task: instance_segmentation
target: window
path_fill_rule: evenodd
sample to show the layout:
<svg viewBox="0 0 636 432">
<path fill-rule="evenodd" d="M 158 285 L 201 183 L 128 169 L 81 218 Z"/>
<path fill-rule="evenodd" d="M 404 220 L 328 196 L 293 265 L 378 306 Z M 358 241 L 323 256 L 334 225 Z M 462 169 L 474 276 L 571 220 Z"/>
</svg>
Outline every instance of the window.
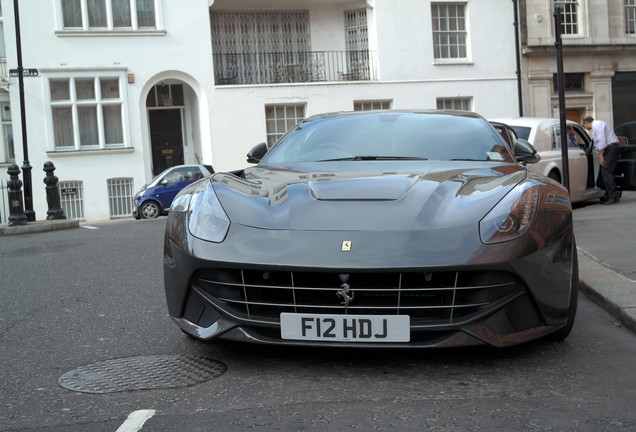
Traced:
<svg viewBox="0 0 636 432">
<path fill-rule="evenodd" d="M 169 107 L 173 106 L 175 107 L 184 106 L 184 95 L 183 86 L 179 84 L 160 84 L 153 87 L 149 93 L 146 100 L 146 105 L 148 108 L 161 107 Z"/>
<path fill-rule="evenodd" d="M 134 193 L 133 192 L 133 178 L 117 178 L 107 180 L 108 193 L 110 213 L 111 218 L 127 217 L 131 216 L 133 210 L 132 205 Z"/>
<path fill-rule="evenodd" d="M 122 77 L 106 76 L 79 76 L 73 77 L 50 78 L 48 82 L 50 98 L 52 127 L 54 146 L 56 150 L 88 150 L 114 148 L 121 148 L 126 146 L 123 124 L 123 100 L 121 88 Z"/>
<path fill-rule="evenodd" d="M 467 58 L 467 47 L 466 4 L 432 4 L 432 18 L 434 59 L 460 59 Z"/>
<path fill-rule="evenodd" d="M 472 111 L 472 97 L 457 97 L 453 98 L 437 98 L 437 109 L 444 110 L 453 110 L 468 111 Z"/>
<path fill-rule="evenodd" d="M 636 34 L 636 0 L 625 0 L 625 30 L 626 34 Z"/>
<path fill-rule="evenodd" d="M 270 147 L 292 127 L 304 118 L 304 105 L 274 105 L 274 106 L 265 106 L 266 119 L 267 141 L 268 147 Z"/>
<path fill-rule="evenodd" d="M 369 100 L 367 101 L 358 101 L 354 102 L 354 111 L 378 110 L 382 110 L 391 109 L 391 100 Z"/>
<path fill-rule="evenodd" d="M 11 119 L 11 109 L 10 104 L 7 100 L 7 102 L 1 102 L 0 104 L 2 127 L 2 137 L 4 145 L 3 144 L 2 149 L 5 157 L 0 157 L 0 161 L 9 162 L 15 162 L 15 157 L 12 126 Z"/>
<path fill-rule="evenodd" d="M 578 0 L 554 0 L 554 8 L 560 8 L 562 13 L 562 22 L 561 27 L 563 35 L 579 35 L 579 21 Z"/>
<path fill-rule="evenodd" d="M 364 7 L 360 9 L 344 11 L 345 29 L 345 43 L 347 55 L 347 70 L 342 72 L 344 80 L 368 80 L 370 77 L 370 62 L 368 44 L 367 12 Z"/>
<path fill-rule="evenodd" d="M 61 206 L 64 211 L 64 213 L 68 219 L 75 219 L 84 220 L 83 181 L 60 181 L 58 185 L 60 189 Z"/>
<path fill-rule="evenodd" d="M 564 76 L 564 91 L 569 92 L 584 91 L 584 73 L 565 73 Z M 553 74 L 553 87 L 555 92 L 559 91 L 558 90 L 557 74 Z"/>
<path fill-rule="evenodd" d="M 290 81 L 289 74 L 294 75 L 293 70 L 287 70 L 286 65 L 293 65 L 293 69 L 299 69 L 299 65 L 306 71 L 311 71 L 311 38 L 309 24 L 309 12 L 305 10 L 239 10 L 218 10 L 211 13 L 212 37 L 212 45 L 215 56 L 215 83 L 239 83 L 243 84 Z"/>
<path fill-rule="evenodd" d="M 60 0 L 63 29 L 68 30 L 134 30 L 157 29 L 157 21 L 155 0 Z"/>
</svg>

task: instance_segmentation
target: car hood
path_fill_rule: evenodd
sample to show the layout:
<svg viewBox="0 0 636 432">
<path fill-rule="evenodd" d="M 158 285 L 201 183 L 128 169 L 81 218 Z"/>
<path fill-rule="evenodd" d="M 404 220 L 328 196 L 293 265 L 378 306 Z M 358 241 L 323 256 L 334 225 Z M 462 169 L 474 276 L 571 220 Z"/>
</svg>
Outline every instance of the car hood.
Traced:
<svg viewBox="0 0 636 432">
<path fill-rule="evenodd" d="M 446 162 L 420 162 L 415 163 L 403 162 L 399 164 L 385 163 L 379 166 L 373 163 L 357 162 L 353 171 L 351 166 L 341 167 L 336 164 L 324 168 L 334 168 L 317 172 L 299 165 L 292 167 L 253 167 L 245 170 L 243 176 L 225 173 L 214 174 L 211 181 L 219 199 L 231 222 L 262 229 L 311 230 L 366 230 L 409 231 L 421 229 L 440 229 L 477 223 L 506 194 L 526 177 L 526 168 L 513 164 Z"/>
</svg>

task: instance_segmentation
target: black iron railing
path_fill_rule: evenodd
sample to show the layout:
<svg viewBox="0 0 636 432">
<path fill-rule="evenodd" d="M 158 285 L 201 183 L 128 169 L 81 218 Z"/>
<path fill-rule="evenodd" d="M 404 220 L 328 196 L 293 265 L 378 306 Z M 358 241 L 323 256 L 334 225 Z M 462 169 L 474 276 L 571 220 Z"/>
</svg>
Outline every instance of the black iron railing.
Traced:
<svg viewBox="0 0 636 432">
<path fill-rule="evenodd" d="M 364 51 L 315 51 L 235 54 L 214 54 L 215 81 L 216 85 L 294 83 L 332 81 L 365 81 L 377 79 L 376 52 L 366 50 Z"/>
</svg>

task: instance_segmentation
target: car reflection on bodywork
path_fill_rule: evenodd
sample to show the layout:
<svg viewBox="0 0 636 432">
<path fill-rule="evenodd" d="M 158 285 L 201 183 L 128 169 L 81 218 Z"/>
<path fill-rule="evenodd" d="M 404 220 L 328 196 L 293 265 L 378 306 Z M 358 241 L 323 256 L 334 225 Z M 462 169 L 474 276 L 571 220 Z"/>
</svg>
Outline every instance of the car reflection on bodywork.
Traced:
<svg viewBox="0 0 636 432">
<path fill-rule="evenodd" d="M 259 164 L 234 173 L 219 173 L 190 185 L 177 196 L 168 215 L 164 246 L 164 278 L 169 315 L 184 332 L 204 340 L 219 338 L 267 344 L 374 347 L 439 347 L 481 345 L 505 347 L 540 338 L 563 339 L 570 333 L 576 313 L 578 272 L 568 191 L 551 179 L 530 171 L 517 162 L 537 162 L 536 153 L 527 142 L 514 143 L 514 155 L 489 124 L 475 113 L 440 111 L 375 111 L 318 115 L 297 124 L 268 151 L 264 144 L 255 147 L 248 157 Z"/>
<path fill-rule="evenodd" d="M 505 124 L 513 129 L 518 137 L 530 141 L 541 157 L 541 162 L 527 166 L 532 170 L 547 176 L 562 183 L 563 175 L 560 128 L 560 120 L 555 118 L 544 118 L 520 117 L 518 118 L 495 119 L 490 121 Z M 568 136 L 566 137 L 569 169 L 570 198 L 573 203 L 598 198 L 604 194 L 603 190 L 596 186 L 596 181 L 599 171 L 598 157 L 596 152 L 588 151 L 592 145 L 592 140 L 584 129 L 573 121 L 567 121 Z"/>
</svg>

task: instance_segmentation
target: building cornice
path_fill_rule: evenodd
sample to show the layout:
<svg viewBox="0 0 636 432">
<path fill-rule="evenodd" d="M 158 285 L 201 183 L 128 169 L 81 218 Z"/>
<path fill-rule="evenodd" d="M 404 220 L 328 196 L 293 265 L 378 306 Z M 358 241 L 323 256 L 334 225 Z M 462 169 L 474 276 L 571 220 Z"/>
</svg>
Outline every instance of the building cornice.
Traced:
<svg viewBox="0 0 636 432">
<path fill-rule="evenodd" d="M 101 72 L 123 72 L 127 71 L 127 67 L 89 67 L 85 68 L 79 67 L 60 67 L 58 68 L 38 68 L 39 72 L 44 74 L 65 73 L 86 73 Z"/>
<path fill-rule="evenodd" d="M 620 44 L 615 45 L 563 45 L 563 54 L 574 53 L 586 54 L 591 53 L 605 53 L 610 54 L 627 52 L 632 53 L 636 52 L 636 45 Z M 524 46 L 522 51 L 524 55 L 541 54 L 554 54 L 557 48 L 553 45 L 543 45 L 541 46 Z"/>
</svg>

